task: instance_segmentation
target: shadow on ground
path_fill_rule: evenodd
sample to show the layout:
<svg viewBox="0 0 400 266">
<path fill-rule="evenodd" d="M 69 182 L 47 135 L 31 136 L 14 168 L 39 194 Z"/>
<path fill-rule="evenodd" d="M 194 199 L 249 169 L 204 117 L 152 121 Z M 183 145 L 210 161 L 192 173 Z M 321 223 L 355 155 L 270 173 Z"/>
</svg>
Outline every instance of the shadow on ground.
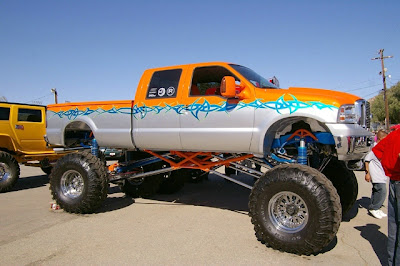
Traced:
<svg viewBox="0 0 400 266">
<path fill-rule="evenodd" d="M 357 200 L 353 206 L 342 218 L 342 222 L 348 222 L 354 218 L 358 215 L 359 209 L 367 209 L 370 203 L 370 198 L 366 197 L 362 197 L 362 198 Z"/>
<path fill-rule="evenodd" d="M 128 196 L 123 196 L 122 198 L 118 197 L 119 198 L 113 197 L 108 197 L 103 204 L 96 212 L 97 213 L 102 213 L 109 212 L 124 208 L 129 206 L 134 203 L 135 203 L 135 200 L 132 198 Z"/>
<path fill-rule="evenodd" d="M 31 176 L 29 177 L 19 178 L 16 184 L 13 188 L 12 191 L 17 191 L 35 188 L 46 186 L 49 182 L 49 178 L 48 175 L 42 174 L 44 175 Z"/>
<path fill-rule="evenodd" d="M 353 227 L 356 229 L 360 231 L 360 235 L 365 239 L 370 242 L 371 245 L 376 255 L 380 261 L 381 265 L 386 265 L 387 263 L 387 249 L 386 251 L 387 243 L 387 236 L 378 230 L 381 229 L 379 228 L 381 227 L 375 224 L 368 224 L 364 226 L 359 226 Z"/>
<path fill-rule="evenodd" d="M 247 215 L 248 210 L 248 198 L 250 193 L 249 189 L 240 186 L 214 175 L 209 175 L 208 179 L 198 183 L 185 183 L 185 186 L 178 192 L 171 194 L 157 194 L 148 198 L 154 200 L 158 201 L 156 204 L 174 204 L 179 203 L 187 205 L 202 206 L 229 210 L 240 213 L 245 212 L 244 214 Z M 118 186 L 111 186 L 108 190 L 108 197 L 103 206 L 96 212 L 106 212 L 127 207 L 135 202 L 133 198 L 126 196 L 119 197 L 119 194 L 123 195 Z M 251 179 L 250 181 L 243 179 L 242 182 L 255 182 Z M 156 203 L 139 203 L 142 204 L 154 204 Z M 237 179 L 241 179 L 240 175 Z"/>
<path fill-rule="evenodd" d="M 245 212 L 246 216 L 249 210 L 248 205 L 248 201 L 250 190 L 246 188 L 228 181 L 220 177 L 210 174 L 208 180 L 204 180 L 199 183 L 186 183 L 182 190 L 174 194 L 158 194 L 150 198 L 159 201 L 179 203 L 190 205 L 211 207 L 216 208 L 229 210 L 237 212 Z M 236 177 L 241 181 L 249 183 L 249 181 L 239 176 Z M 252 179 L 250 182 L 254 182 Z"/>
</svg>

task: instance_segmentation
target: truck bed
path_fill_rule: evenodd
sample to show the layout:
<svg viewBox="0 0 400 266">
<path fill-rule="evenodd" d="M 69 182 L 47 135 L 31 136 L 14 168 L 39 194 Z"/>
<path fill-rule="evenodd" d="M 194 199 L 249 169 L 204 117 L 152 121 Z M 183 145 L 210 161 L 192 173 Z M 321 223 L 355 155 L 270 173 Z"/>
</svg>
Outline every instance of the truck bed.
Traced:
<svg viewBox="0 0 400 266">
<path fill-rule="evenodd" d="M 92 132 L 100 145 L 105 147 L 109 146 L 123 148 L 134 148 L 131 135 L 132 113 L 133 100 L 117 100 L 115 101 L 101 101 L 54 104 L 48 106 L 47 113 L 48 124 L 47 131 L 47 136 L 50 143 L 63 146 L 65 145 L 65 134 L 73 134 L 76 132 Z M 65 128 L 64 132 L 60 131 Z"/>
</svg>

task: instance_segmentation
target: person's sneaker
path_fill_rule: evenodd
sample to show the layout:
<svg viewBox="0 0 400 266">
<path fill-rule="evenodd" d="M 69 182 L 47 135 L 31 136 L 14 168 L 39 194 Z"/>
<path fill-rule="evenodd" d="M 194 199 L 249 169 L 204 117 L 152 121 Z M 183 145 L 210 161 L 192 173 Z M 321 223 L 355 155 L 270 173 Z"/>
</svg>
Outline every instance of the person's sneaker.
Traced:
<svg viewBox="0 0 400 266">
<path fill-rule="evenodd" d="M 378 219 L 382 219 L 382 214 L 381 216 L 380 210 L 368 210 L 369 213 L 374 217 Z"/>
<path fill-rule="evenodd" d="M 386 215 L 382 210 L 378 210 L 381 216 L 383 217 L 387 217 L 387 213 Z"/>
</svg>

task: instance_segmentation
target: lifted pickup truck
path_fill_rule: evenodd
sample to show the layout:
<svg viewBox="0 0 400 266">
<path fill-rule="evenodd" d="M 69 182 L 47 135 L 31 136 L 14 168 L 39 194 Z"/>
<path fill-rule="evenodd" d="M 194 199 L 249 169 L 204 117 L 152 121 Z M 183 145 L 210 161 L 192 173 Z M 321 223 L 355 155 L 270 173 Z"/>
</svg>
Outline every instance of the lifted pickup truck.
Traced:
<svg viewBox="0 0 400 266">
<path fill-rule="evenodd" d="M 47 148 L 46 143 L 43 137 L 46 131 L 45 117 L 46 113 L 46 106 L 32 105 L 17 103 L 0 102 L 0 192 L 8 192 L 17 183 L 20 173 L 19 162 L 29 166 L 39 166 L 46 174 L 50 174 L 52 168 L 51 164 L 61 157 L 61 154 L 57 154 L 51 149 Z"/>
<path fill-rule="evenodd" d="M 313 254 L 327 246 L 337 233 L 342 217 L 353 205 L 357 197 L 358 185 L 353 171 L 369 149 L 372 134 L 366 130 L 369 122 L 369 107 L 366 101 L 356 96 L 340 92 L 318 89 L 298 88 L 280 89 L 247 67 L 221 62 L 212 62 L 168 67 L 146 70 L 143 75 L 137 88 L 135 100 L 57 104 L 48 106 L 47 142 L 59 150 L 91 146 L 92 152 L 67 155 L 58 161 L 51 175 L 50 185 L 53 197 L 65 211 L 75 213 L 89 213 L 95 211 L 106 199 L 108 182 L 117 183 L 126 194 L 135 197 L 146 197 L 158 191 L 173 192 L 182 187 L 182 176 L 212 173 L 250 189 L 249 212 L 258 240 L 273 248 L 298 254 Z M 96 156 L 98 146 L 127 149 L 127 161 L 112 165 L 107 170 Z M 252 187 L 234 178 L 236 171 L 258 179 Z M 225 165 L 225 174 L 215 170 Z"/>
</svg>

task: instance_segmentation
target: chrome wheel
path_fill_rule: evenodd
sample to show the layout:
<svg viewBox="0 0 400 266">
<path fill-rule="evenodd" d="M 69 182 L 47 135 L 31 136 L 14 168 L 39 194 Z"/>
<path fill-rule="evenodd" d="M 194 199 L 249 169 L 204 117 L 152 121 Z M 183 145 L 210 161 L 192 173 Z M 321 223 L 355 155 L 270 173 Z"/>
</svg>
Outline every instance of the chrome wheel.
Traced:
<svg viewBox="0 0 400 266">
<path fill-rule="evenodd" d="M 12 177 L 11 169 L 10 168 L 7 164 L 3 163 L 0 162 L 0 182 L 4 182 L 10 178 Z"/>
<path fill-rule="evenodd" d="M 303 199 L 295 193 L 287 191 L 283 191 L 273 196 L 269 202 L 268 207 L 268 212 L 271 220 L 275 227 L 278 229 L 288 233 L 295 233 L 300 231 L 307 225 L 309 214 L 307 206 Z"/>
<path fill-rule="evenodd" d="M 74 170 L 67 170 L 62 176 L 60 182 L 61 180 L 61 190 L 64 195 L 70 198 L 76 198 L 80 196 L 83 192 L 84 188 L 84 180 L 82 176 L 78 171 Z"/>
</svg>

